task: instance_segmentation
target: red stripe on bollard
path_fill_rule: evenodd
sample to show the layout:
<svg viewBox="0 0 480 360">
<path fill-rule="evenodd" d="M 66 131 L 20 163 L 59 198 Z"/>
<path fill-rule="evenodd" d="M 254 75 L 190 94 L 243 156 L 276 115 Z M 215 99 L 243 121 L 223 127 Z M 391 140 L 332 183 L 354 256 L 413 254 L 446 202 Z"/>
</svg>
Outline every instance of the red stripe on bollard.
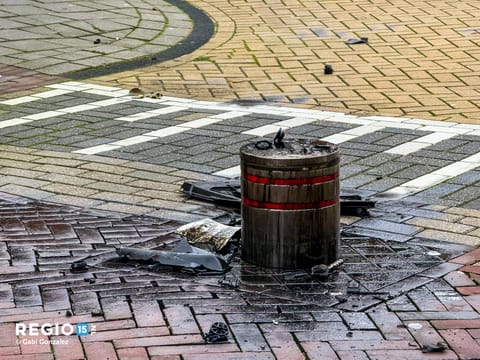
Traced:
<svg viewBox="0 0 480 360">
<path fill-rule="evenodd" d="M 252 207 L 268 209 L 277 210 L 296 210 L 317 209 L 333 205 L 339 202 L 339 197 L 336 198 L 313 203 L 282 203 L 262 202 L 253 200 L 246 198 L 242 199 L 244 205 Z"/>
<path fill-rule="evenodd" d="M 323 183 L 337 179 L 340 173 L 336 172 L 335 173 L 318 177 L 305 178 L 301 179 L 275 179 L 246 174 L 245 177 L 246 180 L 255 183 L 270 185 L 307 185 Z"/>
</svg>

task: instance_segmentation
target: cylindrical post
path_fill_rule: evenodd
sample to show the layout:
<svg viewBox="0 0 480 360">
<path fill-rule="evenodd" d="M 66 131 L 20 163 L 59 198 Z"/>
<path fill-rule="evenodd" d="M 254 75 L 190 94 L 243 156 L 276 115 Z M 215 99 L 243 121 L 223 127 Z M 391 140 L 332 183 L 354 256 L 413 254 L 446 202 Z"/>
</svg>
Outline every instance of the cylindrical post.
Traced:
<svg viewBox="0 0 480 360">
<path fill-rule="evenodd" d="M 243 146 L 240 151 L 241 163 L 242 220 L 242 259 L 253 264 L 273 268 L 307 268 L 320 264 L 329 264 L 335 261 L 339 251 L 340 195 L 339 174 L 339 151 L 336 145 L 319 140 L 303 139 L 284 140 L 285 147 L 281 149 L 250 144 Z"/>
</svg>

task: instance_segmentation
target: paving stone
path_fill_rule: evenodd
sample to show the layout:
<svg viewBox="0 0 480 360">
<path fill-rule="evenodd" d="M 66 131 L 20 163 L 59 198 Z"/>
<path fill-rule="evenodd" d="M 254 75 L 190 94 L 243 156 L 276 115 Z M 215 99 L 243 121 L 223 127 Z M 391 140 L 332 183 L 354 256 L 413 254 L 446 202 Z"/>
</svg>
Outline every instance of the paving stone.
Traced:
<svg viewBox="0 0 480 360">
<path fill-rule="evenodd" d="M 269 347 L 262 334 L 258 328 L 255 324 L 231 324 L 230 328 L 242 352 L 268 351 Z"/>
<path fill-rule="evenodd" d="M 84 344 L 85 353 L 88 359 L 118 359 L 117 355 L 114 348 L 112 344 L 108 342 L 102 342 L 98 341 L 100 342 L 90 343 Z"/>
<path fill-rule="evenodd" d="M 369 358 L 373 360 L 378 360 L 388 358 L 394 358 L 404 360 L 418 360 L 425 359 L 425 354 L 417 350 L 375 350 L 371 351 L 366 351 Z M 452 360 L 457 358 L 454 352 L 448 351 L 445 352 L 440 354 L 435 354 L 429 357 L 437 359 L 448 360 Z"/>
<path fill-rule="evenodd" d="M 272 351 L 277 359 L 293 360 L 297 359 L 298 360 L 304 359 L 304 356 L 301 349 L 300 349 L 292 335 L 288 333 L 274 333 L 265 334 L 266 339 L 272 350 Z M 306 347 L 302 346 L 304 352 Z M 326 352 L 321 352 L 325 356 Z"/>
<path fill-rule="evenodd" d="M 349 328 L 353 330 L 376 330 L 377 328 L 373 322 L 370 319 L 367 314 L 363 313 L 344 313 L 341 315 L 344 320 Z"/>
<path fill-rule="evenodd" d="M 402 324 L 401 320 L 394 314 L 385 309 L 385 307 L 378 307 L 373 311 L 369 312 L 369 316 L 379 329 L 387 340 L 404 340 L 409 341 L 413 339 L 405 328 L 398 326 Z"/>
<path fill-rule="evenodd" d="M 330 345 L 326 342 L 302 342 L 301 345 L 309 359 L 325 359 L 334 360 L 339 359 Z"/>
<path fill-rule="evenodd" d="M 417 233 L 422 229 L 418 227 L 381 220 L 373 219 L 364 219 L 354 224 L 356 227 L 360 227 L 364 228 L 390 232 L 393 233 L 397 233 L 405 235 L 413 235 Z"/>
<path fill-rule="evenodd" d="M 173 335 L 188 334 L 194 334 L 199 333 L 199 330 L 191 311 L 188 307 L 178 306 L 173 306 L 175 307 L 170 307 L 163 310 L 171 331 Z"/>
<path fill-rule="evenodd" d="M 458 354 L 460 358 L 469 359 L 473 359 L 479 355 L 480 351 L 480 345 L 470 336 L 466 330 L 458 329 L 449 329 L 447 330 L 439 330 L 439 332 L 446 341 L 451 348 Z"/>
<path fill-rule="evenodd" d="M 456 242 L 472 246 L 476 246 L 480 243 L 480 239 L 475 236 L 464 235 L 460 234 L 456 234 L 442 231 L 428 229 L 421 232 L 416 235 L 421 238 L 431 239 L 435 240 L 451 242 Z"/>
<path fill-rule="evenodd" d="M 165 321 L 163 315 L 157 302 L 149 301 L 139 301 L 135 302 L 132 302 L 132 307 L 137 325 L 137 326 L 141 327 L 150 326 L 165 326 Z"/>
</svg>

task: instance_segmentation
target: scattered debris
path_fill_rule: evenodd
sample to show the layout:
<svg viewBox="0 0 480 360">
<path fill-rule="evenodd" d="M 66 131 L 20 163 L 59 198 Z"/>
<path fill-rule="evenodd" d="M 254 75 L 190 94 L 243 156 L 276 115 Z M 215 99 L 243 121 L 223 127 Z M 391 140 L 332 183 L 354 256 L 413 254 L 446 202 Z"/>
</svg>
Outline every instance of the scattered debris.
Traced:
<svg viewBox="0 0 480 360">
<path fill-rule="evenodd" d="M 184 182 L 181 188 L 184 193 L 191 197 L 207 201 L 210 201 L 217 204 L 239 208 L 241 203 L 240 182 L 237 178 L 233 180 L 229 180 L 216 182 L 198 182 L 194 183 L 188 182 Z"/>
<path fill-rule="evenodd" d="M 422 324 L 418 323 L 410 323 L 406 326 L 409 328 L 415 330 L 419 330 L 423 328 Z"/>
<path fill-rule="evenodd" d="M 117 248 L 117 252 L 119 256 L 125 257 L 129 260 L 152 263 L 154 269 L 163 266 L 169 266 L 197 274 L 209 272 L 208 275 L 213 274 L 218 274 L 226 272 L 230 267 L 225 261 L 214 254 L 208 251 L 192 246 L 188 242 L 184 237 L 175 246 L 172 250 L 167 251 L 133 248 Z"/>
<path fill-rule="evenodd" d="M 180 227 L 175 232 L 186 237 L 190 243 L 207 243 L 213 245 L 216 251 L 222 250 L 232 238 L 240 236 L 241 227 L 235 226 L 228 226 L 207 218 L 205 219 L 187 224 Z"/>
<path fill-rule="evenodd" d="M 223 181 L 213 182 L 184 182 L 180 188 L 185 194 L 194 198 L 215 203 L 215 204 L 237 208 L 241 207 L 241 189 L 240 180 L 237 178 Z M 342 215 L 368 216 L 368 209 L 375 208 L 375 201 L 365 199 L 358 195 L 340 195 L 340 207 Z M 267 146 L 272 149 L 271 141 L 263 140 L 256 143 L 256 146 Z"/>
<path fill-rule="evenodd" d="M 130 89 L 129 94 L 131 96 L 137 97 L 139 98 L 143 98 L 144 96 L 145 95 L 143 90 L 137 87 L 133 87 L 135 88 Z"/>
<path fill-rule="evenodd" d="M 99 38 L 96 39 L 92 42 L 95 44 L 100 44 L 101 43 L 101 39 Z"/>
<path fill-rule="evenodd" d="M 294 282 L 301 281 L 299 282 L 307 281 L 311 278 L 310 277 L 306 272 L 299 270 L 301 271 L 295 271 L 287 272 L 283 273 L 283 280 L 287 282 Z"/>
<path fill-rule="evenodd" d="M 205 342 L 209 344 L 218 343 L 224 342 L 228 340 L 228 336 L 229 332 L 228 328 L 226 324 L 222 322 L 217 322 L 213 323 L 209 331 L 205 336 Z"/>
<path fill-rule="evenodd" d="M 311 268 L 311 273 L 314 277 L 315 276 L 322 278 L 327 278 L 331 271 L 337 268 L 343 264 L 345 260 L 341 259 L 339 259 L 329 265 L 322 264 L 316 265 Z"/>
<path fill-rule="evenodd" d="M 285 148 L 285 144 L 284 144 L 283 140 L 285 136 L 285 131 L 283 128 L 279 128 L 273 140 L 275 148 L 280 149 Z"/>
<path fill-rule="evenodd" d="M 79 260 L 77 261 L 76 261 L 71 264 L 70 271 L 73 273 L 80 273 L 87 272 L 88 270 L 88 268 L 87 263 L 83 260 Z"/>
<path fill-rule="evenodd" d="M 66 317 L 72 317 L 73 315 L 73 313 L 69 310 L 67 310 L 65 314 Z"/>
<path fill-rule="evenodd" d="M 96 311 L 92 311 L 91 313 L 91 316 L 95 317 L 99 317 L 104 316 L 104 312 L 100 310 Z"/>
<path fill-rule="evenodd" d="M 237 289 L 240 285 L 240 281 L 237 279 L 236 278 L 232 279 L 227 279 L 223 278 L 225 279 L 219 279 L 218 282 L 221 286 L 233 288 Z"/>
<path fill-rule="evenodd" d="M 367 44 L 368 42 L 368 38 L 366 37 L 362 37 L 358 39 L 348 39 L 346 42 L 346 44 L 350 45 L 361 44 Z"/>
<path fill-rule="evenodd" d="M 268 140 L 260 140 L 255 143 L 255 148 L 259 150 L 267 150 L 272 149 L 272 143 Z"/>
<path fill-rule="evenodd" d="M 375 202 L 370 200 L 364 200 L 361 196 L 357 195 L 342 195 L 340 201 L 341 209 L 341 213 L 344 215 L 368 216 L 368 209 L 375 208 Z"/>
<path fill-rule="evenodd" d="M 272 320 L 272 322 L 274 325 L 278 325 L 280 323 L 276 320 Z"/>
<path fill-rule="evenodd" d="M 84 281 L 90 283 L 88 284 L 93 284 L 97 281 L 96 280 L 95 278 L 85 278 Z"/>
<path fill-rule="evenodd" d="M 158 99 L 162 97 L 163 96 L 162 93 L 158 92 L 153 92 L 149 94 L 148 93 L 147 97 L 155 99 Z"/>
<path fill-rule="evenodd" d="M 333 67 L 331 65 L 327 64 L 324 67 L 324 74 L 327 75 L 333 74 Z"/>
<path fill-rule="evenodd" d="M 427 252 L 427 255 L 437 257 L 437 256 L 441 256 L 441 253 L 436 251 L 431 251 Z"/>
<path fill-rule="evenodd" d="M 432 345 L 422 345 L 421 348 L 422 353 L 431 353 L 444 352 L 447 348 L 447 346 L 442 342 L 437 342 L 436 344 Z"/>
<path fill-rule="evenodd" d="M 353 336 L 353 332 L 349 331 L 346 333 L 346 337 L 352 338 Z"/>
</svg>

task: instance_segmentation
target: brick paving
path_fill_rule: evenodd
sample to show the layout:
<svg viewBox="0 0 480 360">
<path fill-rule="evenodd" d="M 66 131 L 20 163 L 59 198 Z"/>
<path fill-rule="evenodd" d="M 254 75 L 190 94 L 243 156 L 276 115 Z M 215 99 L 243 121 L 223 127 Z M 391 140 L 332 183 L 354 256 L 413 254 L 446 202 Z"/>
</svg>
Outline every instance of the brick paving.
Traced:
<svg viewBox="0 0 480 360">
<path fill-rule="evenodd" d="M 61 81 L 61 77 L 43 74 L 32 70 L 28 70 L 14 66 L 4 65 L 0 65 L 0 82 L 2 95 L 9 93 L 14 93 L 18 92 Z"/>
<path fill-rule="evenodd" d="M 480 352 L 480 299 L 474 289 L 480 288 L 480 251 L 458 244 L 435 242 L 418 236 L 407 243 L 343 236 L 342 255 L 346 263 L 326 281 L 308 277 L 294 282 L 284 279 L 281 273 L 236 262 L 226 278 L 239 277 L 240 288 L 228 288 L 217 283 L 221 276 L 197 277 L 167 270 L 154 271 L 118 261 L 114 252 L 117 246 L 160 248 L 174 240 L 172 233 L 181 223 L 173 220 L 87 211 L 77 207 L 53 204 L 0 193 L 1 228 L 0 324 L 0 359 L 202 359 L 206 358 L 247 359 L 478 359 Z M 89 323 L 90 335 L 15 335 L 15 324 L 52 323 L 66 324 Z M 213 322 L 225 322 L 229 328 L 228 342 L 206 345 L 204 338 Z M 84 258 L 88 265 L 85 272 L 70 272 L 71 263 Z M 444 352 L 422 353 L 423 347 L 436 345 L 440 342 L 446 346 Z M 347 292 L 353 281 L 367 292 L 360 295 Z M 391 217 L 394 209 L 380 208 L 384 217 Z M 348 234 L 350 218 L 343 218 L 343 228 Z M 469 216 L 480 219 L 480 213 L 469 212 Z M 383 267 L 385 275 L 377 276 Z"/>
<path fill-rule="evenodd" d="M 269 101 L 342 112 L 448 120 L 473 123 L 478 122 L 480 108 L 477 85 L 479 77 L 478 20 L 475 16 L 480 6 L 473 1 L 461 0 L 451 3 L 428 1 L 415 2 L 404 0 L 395 2 L 363 0 L 354 2 L 334 0 L 293 2 L 286 5 L 278 1 L 258 1 L 240 2 L 223 0 L 219 2 L 196 1 L 195 5 L 205 11 L 217 23 L 217 32 L 208 44 L 187 56 L 140 70 L 98 78 L 102 83 L 119 85 L 125 88 L 137 86 L 175 96 L 187 96 L 204 99 L 229 100 L 233 99 Z M 368 44 L 346 45 L 347 39 L 368 37 Z M 333 75 L 324 75 L 324 64 L 333 65 Z"/>
<path fill-rule="evenodd" d="M 97 78 L 87 83 L 47 84 L 63 80 L 47 74 L 61 74 L 123 59 L 151 58 L 151 42 L 167 39 L 166 48 L 180 44 L 193 26 L 188 16 L 170 5 L 143 1 L 123 4 L 76 2 L 76 11 L 62 13 L 67 19 L 39 12 L 61 8 L 66 3 L 31 5 L 5 5 L 0 11 L 2 17 L 8 16 L 0 50 L 1 97 L 0 110 L 0 309 L 0 359 L 362 359 L 480 359 L 480 216 L 479 127 L 462 123 L 478 123 L 478 61 L 476 4 L 462 0 L 454 3 L 415 2 L 326 1 L 289 4 L 255 2 L 243 3 L 199 1 L 195 3 L 216 22 L 216 36 L 192 54 L 151 66 Z M 224 280 L 241 280 L 239 289 L 219 284 L 219 277 L 199 277 L 165 270 L 159 271 L 113 260 L 118 245 L 162 248 L 175 238 L 171 233 L 179 224 L 207 217 L 228 221 L 232 211 L 184 197 L 178 190 L 184 180 L 216 180 L 237 174 L 239 146 L 260 136 L 270 136 L 282 125 L 290 136 L 313 136 L 342 144 L 342 190 L 382 199 L 368 218 L 342 216 L 342 268 L 322 282 L 300 270 L 292 283 L 288 274 L 248 266 L 236 260 Z M 90 324 L 90 335 L 15 335 L 15 323 Z M 225 322 L 230 330 L 227 343 L 206 345 L 204 337 L 214 322 Z M 126 95 L 133 86 L 172 97 L 134 99 Z M 86 258 L 87 273 L 70 272 L 71 262 Z M 423 353 L 422 348 L 440 343 L 446 345 L 443 352 Z M 346 45 L 346 39 L 368 36 L 368 44 Z M 159 15 L 170 23 L 158 37 L 158 28 Z M 60 47 L 54 37 L 59 34 L 73 41 Z M 91 23 L 99 13 L 108 13 L 108 21 Z M 333 65 L 333 75 L 322 74 L 326 63 Z M 138 37 L 134 50 L 126 42 Z M 142 19 L 134 32 L 130 23 Z M 21 93 L 15 92 L 40 86 L 46 87 Z M 36 15 L 50 26 L 38 25 Z M 24 46 L 35 43 L 34 52 Z M 94 48 L 104 53 L 89 53 Z"/>
</svg>

